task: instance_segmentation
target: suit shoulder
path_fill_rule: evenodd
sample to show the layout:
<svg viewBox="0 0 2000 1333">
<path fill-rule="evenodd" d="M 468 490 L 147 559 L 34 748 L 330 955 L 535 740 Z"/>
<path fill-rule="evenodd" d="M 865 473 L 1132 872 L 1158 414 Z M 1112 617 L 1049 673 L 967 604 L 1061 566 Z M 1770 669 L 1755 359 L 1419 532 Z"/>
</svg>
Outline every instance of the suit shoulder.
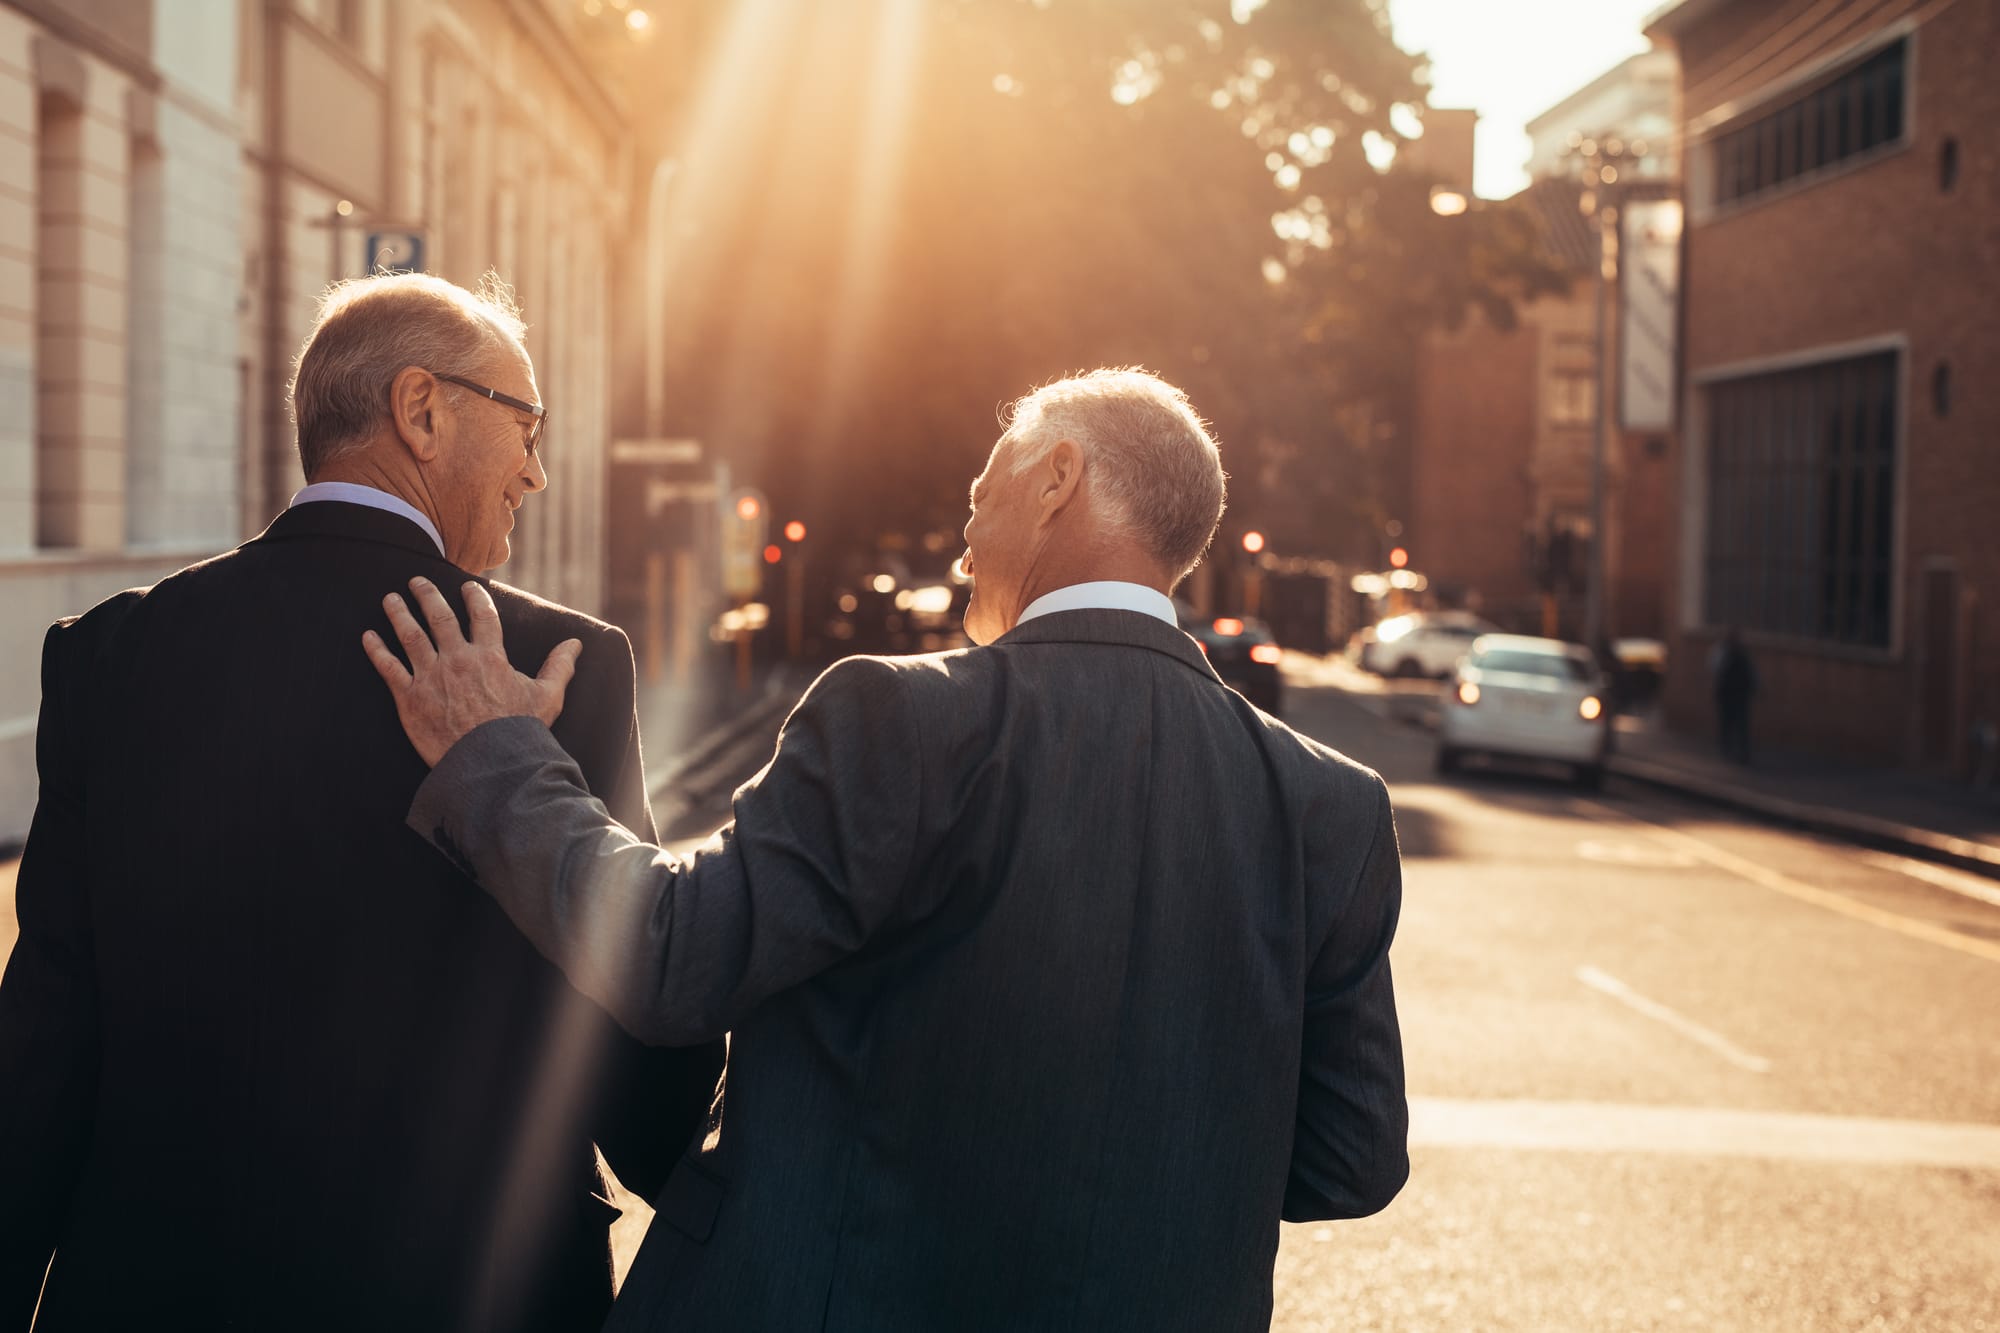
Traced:
<svg viewBox="0 0 2000 1333">
<path fill-rule="evenodd" d="M 898 689 L 925 711 L 948 705 L 949 701 L 981 688 L 981 682 L 991 674 L 990 664 L 980 659 L 989 650 L 973 648 L 904 656 L 851 656 L 835 662 L 816 679 L 812 689 L 859 690 Z"/>
<path fill-rule="evenodd" d="M 1269 750 L 1282 767 L 1314 793 L 1323 793 L 1345 802 L 1386 798 L 1386 782 L 1376 771 L 1329 746 L 1297 731 L 1279 719 L 1260 713 L 1267 726 Z"/>
<path fill-rule="evenodd" d="M 60 643 L 65 650 L 86 645 L 98 645 L 115 632 L 152 591 L 152 587 L 136 587 L 115 593 L 81 614 L 61 618 L 50 626 L 46 642 L 52 647 Z"/>
<path fill-rule="evenodd" d="M 486 585 L 502 617 L 534 621 L 560 626 L 567 634 L 584 637 L 609 633 L 623 638 L 625 632 L 617 626 L 589 614 L 498 581 L 488 581 Z"/>
</svg>

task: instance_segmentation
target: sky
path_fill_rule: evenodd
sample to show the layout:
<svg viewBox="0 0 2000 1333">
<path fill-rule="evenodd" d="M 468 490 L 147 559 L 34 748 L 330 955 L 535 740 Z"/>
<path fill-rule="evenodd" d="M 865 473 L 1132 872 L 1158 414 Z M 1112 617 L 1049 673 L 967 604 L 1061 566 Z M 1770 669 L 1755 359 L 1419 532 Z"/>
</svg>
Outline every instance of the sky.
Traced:
<svg viewBox="0 0 2000 1333">
<path fill-rule="evenodd" d="M 1649 49 L 1640 31 L 1641 20 L 1663 6 L 1663 0 L 1388 0 L 1396 41 L 1405 50 L 1427 53 L 1432 59 L 1431 106 L 1473 109 L 1481 113 L 1476 142 L 1475 193 L 1488 198 L 1508 196 L 1528 184 L 1524 166 L 1530 150 L 1524 124 L 1629 55 Z"/>
</svg>

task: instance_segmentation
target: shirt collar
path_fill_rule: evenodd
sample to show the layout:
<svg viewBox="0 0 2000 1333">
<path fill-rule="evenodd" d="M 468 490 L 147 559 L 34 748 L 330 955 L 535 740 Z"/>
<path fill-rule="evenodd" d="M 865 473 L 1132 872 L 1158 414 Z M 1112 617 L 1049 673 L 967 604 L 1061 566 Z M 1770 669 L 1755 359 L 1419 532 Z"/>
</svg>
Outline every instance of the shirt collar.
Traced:
<svg viewBox="0 0 2000 1333">
<path fill-rule="evenodd" d="M 1135 611 L 1155 617 L 1177 628 L 1178 620 L 1172 599 L 1155 589 L 1126 581 L 1094 581 L 1070 585 L 1042 595 L 1029 604 L 1017 618 L 1016 627 L 1037 617 L 1060 611 L 1087 609 L 1109 609 Z"/>
<path fill-rule="evenodd" d="M 291 498 L 288 509 L 307 503 L 331 501 L 356 504 L 396 514 L 417 524 L 436 545 L 441 556 L 445 555 L 444 545 L 436 525 L 428 516 L 404 499 L 382 490 L 364 484 L 344 482 L 322 482 L 306 485 Z"/>
</svg>

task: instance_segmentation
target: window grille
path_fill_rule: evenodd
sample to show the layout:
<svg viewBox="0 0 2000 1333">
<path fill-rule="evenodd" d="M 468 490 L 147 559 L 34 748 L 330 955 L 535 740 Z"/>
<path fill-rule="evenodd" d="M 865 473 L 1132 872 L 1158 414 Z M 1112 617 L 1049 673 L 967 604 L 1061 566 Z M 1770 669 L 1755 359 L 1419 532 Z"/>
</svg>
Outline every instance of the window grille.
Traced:
<svg viewBox="0 0 2000 1333">
<path fill-rule="evenodd" d="M 1715 175 L 1715 204 L 1725 204 L 1748 199 L 1903 138 L 1909 39 L 1895 41 L 1785 105 L 1761 113 L 1715 137 L 1712 146 Z"/>
<path fill-rule="evenodd" d="M 1891 621 L 1898 405 L 1898 354 L 1885 352 L 1712 383 L 1706 391 L 1708 441 L 1705 609 L 1708 623 L 1861 647 L 1888 647 Z"/>
</svg>

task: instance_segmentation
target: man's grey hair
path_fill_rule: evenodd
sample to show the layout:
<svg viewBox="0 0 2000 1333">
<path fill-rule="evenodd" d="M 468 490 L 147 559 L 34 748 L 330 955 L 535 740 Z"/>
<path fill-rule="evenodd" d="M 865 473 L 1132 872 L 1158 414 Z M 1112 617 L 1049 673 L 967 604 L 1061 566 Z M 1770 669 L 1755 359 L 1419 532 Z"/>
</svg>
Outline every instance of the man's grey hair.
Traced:
<svg viewBox="0 0 2000 1333">
<path fill-rule="evenodd" d="M 361 447 L 389 414 L 391 382 L 406 366 L 475 379 L 488 372 L 497 352 L 519 348 L 526 327 L 510 287 L 490 271 L 473 291 L 433 275 L 416 273 L 381 274 L 335 283 L 324 292 L 314 327 L 301 348 L 288 392 L 303 471 L 309 482 L 332 461 Z"/>
<path fill-rule="evenodd" d="M 1135 540 L 1179 580 L 1198 564 L 1220 522 L 1226 499 L 1226 480 L 1215 439 L 1182 390 L 1139 367 L 1100 369 L 1045 385 L 1014 402 L 1005 412 L 1002 443 L 1012 443 L 1010 474 L 1017 476 L 1044 459 L 1060 440 L 1074 441 L 1083 455 L 1086 481 L 1100 517 L 1115 530 Z"/>
</svg>

